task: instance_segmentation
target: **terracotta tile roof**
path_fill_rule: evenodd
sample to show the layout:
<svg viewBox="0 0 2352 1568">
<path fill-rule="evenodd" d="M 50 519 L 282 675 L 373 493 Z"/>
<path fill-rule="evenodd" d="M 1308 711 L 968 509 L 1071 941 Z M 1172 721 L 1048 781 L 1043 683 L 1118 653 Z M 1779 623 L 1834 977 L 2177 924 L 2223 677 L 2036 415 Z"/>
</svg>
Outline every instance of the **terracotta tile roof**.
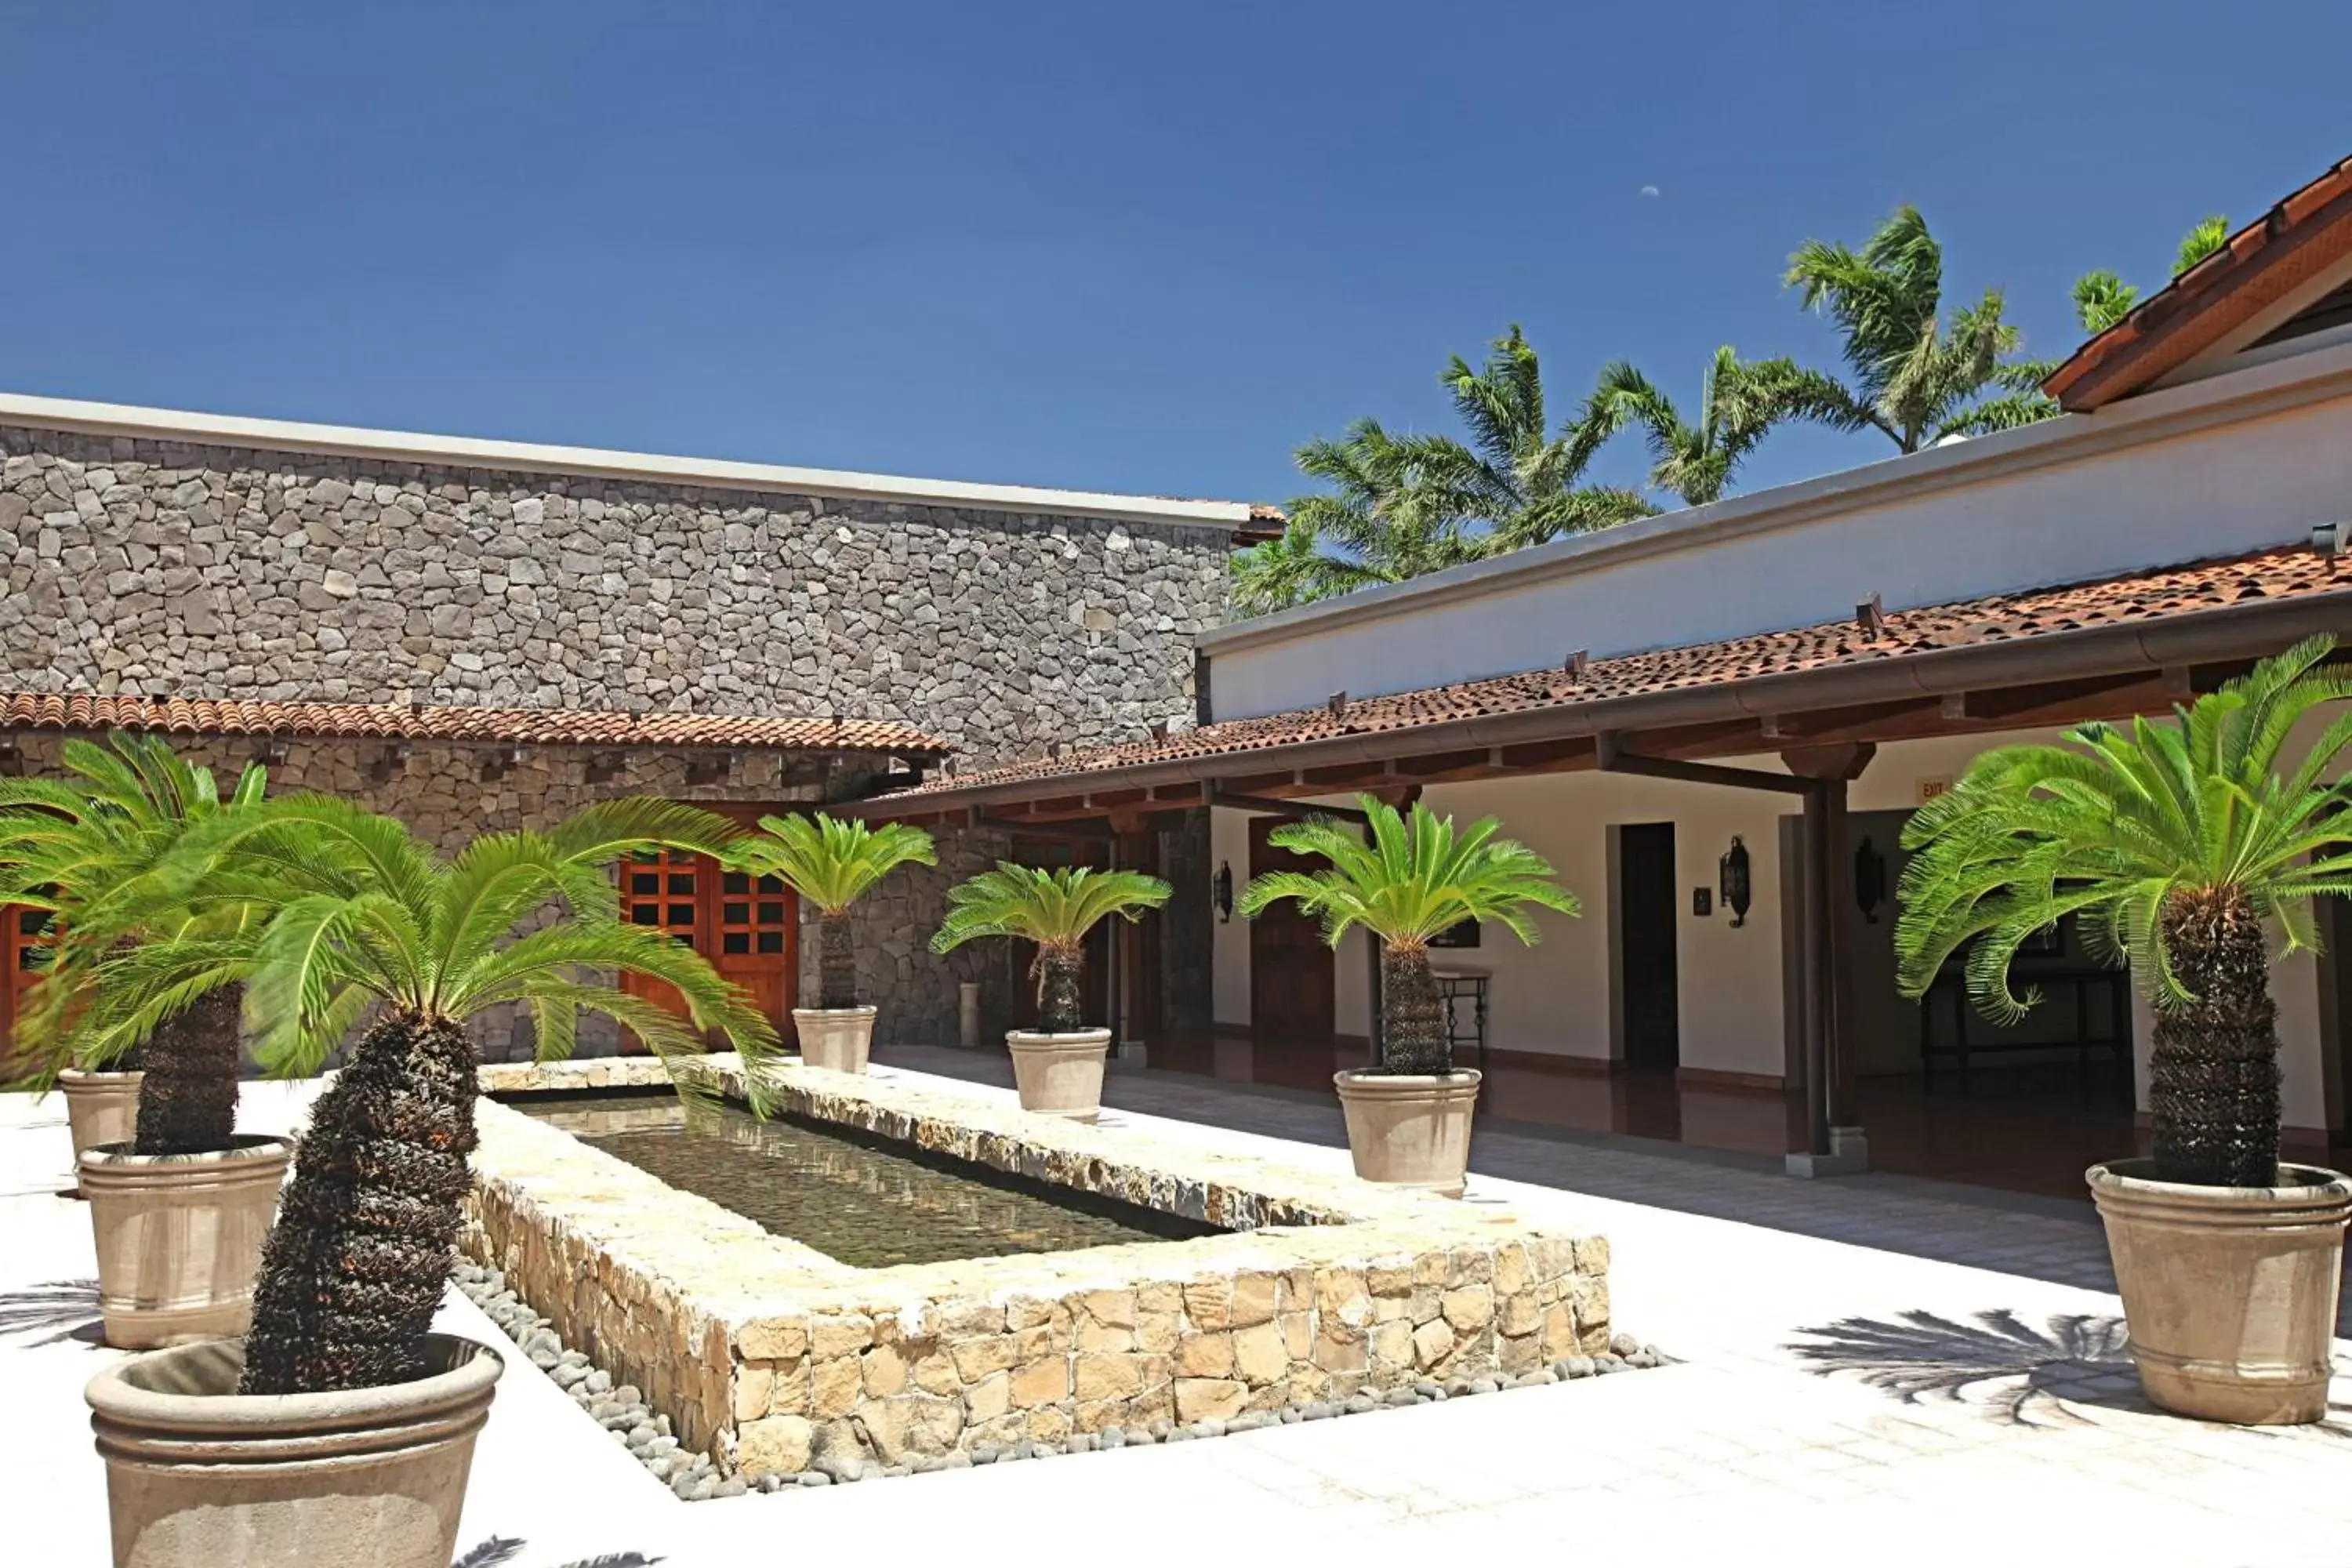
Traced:
<svg viewBox="0 0 2352 1568">
<path fill-rule="evenodd" d="M 2121 322 L 2084 343 L 2042 383 L 2042 389 L 2069 411 L 2090 410 L 2131 395 L 2189 360 L 2352 252 L 2352 158 L 2347 158 L 2273 206 L 2264 216 L 2234 233 L 2220 249 L 2138 304 Z"/>
<path fill-rule="evenodd" d="M 473 742 L 558 746 L 830 750 L 945 753 L 950 746 L 906 724 L 849 720 L 555 710 L 508 710 L 447 705 L 382 705 L 24 693 L 0 694 L 0 731 L 95 731 L 126 729 L 183 735 Z"/>
<path fill-rule="evenodd" d="M 1789 630 L 1591 660 L 1572 686 L 1560 667 L 1350 701 L 1340 715 L 1320 707 L 1232 721 L 1055 759 L 1040 758 L 972 773 L 936 775 L 920 785 L 879 798 L 888 801 L 1035 780 L 1069 780 L 1076 788 L 1098 773 L 1185 759 L 1243 754 L 1329 739 L 1408 730 L 1456 721 L 1554 709 L 1896 659 L 1937 650 L 2020 641 L 2066 631 L 2151 621 L 2258 600 L 2291 599 L 2352 591 L 2352 564 L 2300 546 L 2089 583 L 1885 614 L 1874 639 L 1853 618 Z"/>
</svg>

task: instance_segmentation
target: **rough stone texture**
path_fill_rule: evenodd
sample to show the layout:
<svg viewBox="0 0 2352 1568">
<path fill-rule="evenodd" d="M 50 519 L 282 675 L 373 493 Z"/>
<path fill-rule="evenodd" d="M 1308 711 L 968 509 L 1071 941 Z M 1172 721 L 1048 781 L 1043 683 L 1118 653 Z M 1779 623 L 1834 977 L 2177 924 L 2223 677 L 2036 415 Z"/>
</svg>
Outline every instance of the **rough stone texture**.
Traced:
<svg viewBox="0 0 2352 1568">
<path fill-rule="evenodd" d="M 1134 740 L 1156 721 L 1191 721 L 1193 638 L 1223 613 L 1230 536 L 1218 528 L 900 504 L 121 438 L 0 426 L 1 684 L 26 690 L 754 714 L 851 714 L 910 722 L 959 746 L 962 765 L 1037 755 L 1049 744 Z M 722 787 L 687 789 L 683 758 L 639 752 L 612 786 L 583 784 L 584 754 L 534 757 L 494 788 L 476 784 L 478 752 L 423 761 L 386 788 L 367 786 L 363 769 L 381 746 L 298 747 L 282 778 L 369 799 L 449 845 L 483 827 L 552 818 L 595 795 L 631 793 L 774 803 L 841 796 L 859 777 L 811 771 L 786 784 L 758 756 Z M 923 952 L 947 886 L 1004 853 L 1002 838 L 984 834 L 944 843 L 941 868 L 896 877 L 858 919 L 862 977 L 882 1042 L 953 1040 L 959 981 L 980 980 L 989 1036 L 1011 1025 L 1020 981 L 1013 954 L 977 949 L 940 960 Z M 804 994 L 814 981 L 814 942 L 803 941 Z"/>
<path fill-rule="evenodd" d="M 501 1271 L 561 1332 L 673 1419 L 682 1441 L 745 1473 L 786 1473 L 832 1452 L 886 1465 L 1168 1421 L 1200 1422 L 1407 1388 L 1419 1379 L 1496 1377 L 1609 1349 L 1606 1238 L 1536 1231 L 1509 1213 L 1049 1118 L 916 1084 L 786 1068 L 774 1076 L 782 1107 L 1012 1171 L 1234 1227 L 1219 1237 L 869 1270 L 838 1264 L 492 1101 L 482 1105 L 467 1252 Z M 485 1091 L 641 1086 L 665 1081 L 658 1061 L 625 1059 L 484 1068 Z M 711 1066 L 739 1093 L 740 1069 L 721 1056 Z"/>
<path fill-rule="evenodd" d="M 314 791 L 334 794 L 397 817 L 445 853 L 453 853 L 481 832 L 547 826 L 595 800 L 638 794 L 716 804 L 749 801 L 782 804 L 816 799 L 819 791 L 809 758 L 749 752 L 716 784 L 688 784 L 687 754 L 656 750 L 632 752 L 619 777 L 600 783 L 587 782 L 588 751 L 553 748 L 530 752 L 495 780 L 484 776 L 485 748 L 416 744 L 404 763 L 379 779 L 374 767 L 387 749 L 380 742 L 294 741 L 287 744 L 285 757 L 268 763 L 272 794 Z M 529 1058 L 533 1043 L 528 1020 L 520 1008 L 500 1008 L 478 1016 L 468 1026 L 481 1056 L 493 1060 Z M 212 766 L 225 789 L 257 753 L 252 742 L 174 739 L 175 748 L 191 760 Z M 35 776 L 62 777 L 61 736 L 37 732 L 18 736 L 24 773 Z M 583 1057 L 607 1054 L 618 1048 L 618 1030 L 606 1019 L 583 1016 L 577 1049 Z"/>
<path fill-rule="evenodd" d="M 911 722 L 956 742 L 974 763 L 1015 757 L 1051 742 L 1133 740 L 1155 720 L 1189 721 L 1192 637 L 1217 621 L 1223 600 L 1228 536 L 1222 529 L 897 504 L 106 437 L 0 426 L 0 546 L 13 557 L 0 633 L 12 680 L 29 690 L 173 690 L 179 695 L 741 712 L 848 712 Z"/>
</svg>

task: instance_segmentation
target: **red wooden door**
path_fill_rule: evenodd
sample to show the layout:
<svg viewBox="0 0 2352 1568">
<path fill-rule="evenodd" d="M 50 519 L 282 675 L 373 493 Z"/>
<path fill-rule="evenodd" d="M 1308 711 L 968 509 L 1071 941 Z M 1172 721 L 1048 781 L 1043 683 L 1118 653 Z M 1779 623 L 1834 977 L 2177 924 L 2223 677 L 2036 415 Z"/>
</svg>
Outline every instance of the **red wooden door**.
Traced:
<svg viewBox="0 0 2352 1568">
<path fill-rule="evenodd" d="M 723 870 L 706 860 L 704 877 L 716 877 L 715 918 L 707 923 L 715 936 L 715 949 L 706 954 L 722 977 L 750 992 L 762 1013 L 776 1024 L 789 1043 L 793 1037 L 790 1011 L 796 1002 L 797 962 L 797 913 L 794 896 L 778 878 Z"/>
<path fill-rule="evenodd" d="M 1296 903 L 1285 900 L 1250 921 L 1252 1037 L 1258 1044 L 1297 1043 L 1326 1047 L 1333 1042 L 1336 1020 L 1334 953 L 1323 940 L 1319 921 L 1299 911 Z M 1266 835 L 1283 825 L 1283 819 L 1260 816 L 1250 822 L 1250 870 L 1253 878 L 1276 870 L 1313 871 L 1323 865 L 1268 843 Z"/>
<path fill-rule="evenodd" d="M 39 975 L 44 957 L 42 934 L 49 918 L 46 911 L 17 906 L 0 906 L 0 1084 L 13 1082 L 32 1065 L 18 1058 L 15 1032 L 24 995 Z"/>
<path fill-rule="evenodd" d="M 794 897 L 776 879 L 727 871 L 709 857 L 664 850 L 634 858 L 622 865 L 620 889 L 624 918 L 633 923 L 662 930 L 705 958 L 721 976 L 750 993 L 759 1009 L 790 1037 L 790 1010 L 796 1001 L 796 908 Z M 624 974 L 621 988 L 683 1016 L 685 1004 L 673 987 L 642 977 Z M 644 1055 L 645 1046 L 625 1031 L 624 1051 Z"/>
</svg>

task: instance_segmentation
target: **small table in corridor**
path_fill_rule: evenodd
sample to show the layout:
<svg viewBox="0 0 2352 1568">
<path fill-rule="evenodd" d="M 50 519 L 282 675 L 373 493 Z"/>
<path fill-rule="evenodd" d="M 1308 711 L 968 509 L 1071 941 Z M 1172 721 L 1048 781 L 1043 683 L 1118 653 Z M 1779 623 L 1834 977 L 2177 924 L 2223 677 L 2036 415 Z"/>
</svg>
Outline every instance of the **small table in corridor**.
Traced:
<svg viewBox="0 0 2352 1568">
<path fill-rule="evenodd" d="M 1477 1068 L 1486 1070 L 1488 1044 L 1488 1017 L 1491 973 L 1484 969 L 1450 964 L 1433 967 L 1432 972 L 1444 1006 L 1449 1051 L 1465 1043 L 1474 1046 Z M 1465 1003 L 1469 1019 L 1465 1020 Z"/>
</svg>

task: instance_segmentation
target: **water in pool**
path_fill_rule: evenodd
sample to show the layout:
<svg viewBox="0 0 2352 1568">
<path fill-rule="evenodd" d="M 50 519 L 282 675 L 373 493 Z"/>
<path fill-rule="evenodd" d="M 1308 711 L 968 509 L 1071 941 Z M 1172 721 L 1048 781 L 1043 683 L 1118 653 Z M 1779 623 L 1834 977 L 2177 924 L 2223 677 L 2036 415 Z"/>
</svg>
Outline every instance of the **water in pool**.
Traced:
<svg viewBox="0 0 2352 1568">
<path fill-rule="evenodd" d="M 513 1108 L 567 1131 L 615 1157 L 854 1267 L 877 1268 L 1210 1235 L 1215 1226 L 1021 1178 L 821 1123 L 780 1118 L 761 1122 L 731 1104 L 693 1127 L 674 1096 L 518 1098 Z"/>
</svg>

